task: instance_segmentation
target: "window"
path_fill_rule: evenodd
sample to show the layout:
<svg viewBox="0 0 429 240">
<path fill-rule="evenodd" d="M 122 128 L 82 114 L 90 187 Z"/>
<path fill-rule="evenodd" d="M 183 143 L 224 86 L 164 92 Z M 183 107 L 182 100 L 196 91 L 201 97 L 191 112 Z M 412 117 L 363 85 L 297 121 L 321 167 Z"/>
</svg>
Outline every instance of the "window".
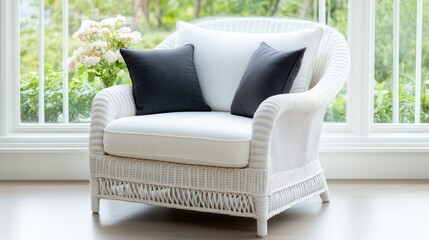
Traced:
<svg viewBox="0 0 429 240">
<path fill-rule="evenodd" d="M 324 0 L 316 1 L 312 0 L 276 1 L 269 0 L 255 1 L 226 0 L 222 1 L 206 0 L 163 1 L 147 0 L 71 0 L 67 1 L 55 0 L 20 0 L 20 120 L 22 124 L 32 123 L 51 124 L 87 123 L 89 120 L 91 103 L 95 93 L 102 89 L 99 79 L 89 82 L 84 74 L 77 72 L 69 72 L 67 68 L 67 59 L 77 47 L 77 42 L 72 38 L 72 34 L 78 29 L 83 19 L 100 20 L 118 15 L 123 15 L 129 20 L 131 28 L 139 30 L 143 35 L 143 40 L 139 48 L 150 49 L 154 47 L 175 29 L 175 23 L 178 19 L 188 21 L 209 16 L 229 16 L 233 15 L 248 16 L 286 16 L 314 20 L 332 25 L 347 36 L 347 0 Z M 346 122 L 346 87 L 339 95 L 328 108 L 325 119 L 329 122 Z M 126 74 L 122 77 L 124 83 L 129 82 L 129 78 Z"/>
<path fill-rule="evenodd" d="M 413 124 L 418 124 L 429 123 L 429 10 L 429 1 L 425 0 L 409 0 L 405 1 L 393 0 L 376 0 L 375 40 L 374 105 L 374 123 Z"/>
<path fill-rule="evenodd" d="M 101 0 L 86 1 L 78 0 L 71 1 L 51 0 L 20 0 L 20 98 L 21 114 L 20 118 L 22 123 L 80 123 L 89 121 L 91 103 L 95 93 L 101 90 L 101 85 L 99 81 L 89 82 L 82 73 L 68 72 L 67 66 L 68 58 L 77 47 L 78 43 L 72 38 L 72 34 L 78 29 L 82 20 L 87 19 L 99 20 L 117 15 L 132 16 L 133 12 L 133 1 L 129 0 Z"/>
<path fill-rule="evenodd" d="M 102 88 L 97 79 L 89 83 L 84 76 L 64 68 L 66 60 L 78 46 L 71 36 L 85 19 L 100 20 L 120 14 L 126 17 L 130 23 L 130 27 L 141 32 L 144 39 L 139 48 L 150 49 L 154 47 L 174 30 L 175 21 L 179 19 L 187 21 L 208 16 L 229 16 L 233 15 L 248 16 L 286 16 L 307 19 L 327 24 L 336 28 L 345 35 L 349 43 L 352 63 L 349 81 L 336 99 L 331 102 L 326 112 L 320 148 L 328 151 L 342 149 L 353 151 L 393 150 L 397 151 L 427 151 L 429 123 L 429 0 L 263 0 L 259 1 L 253 0 L 113 0 L 5 0 L 0 2 L 0 27 L 3 33 L 0 42 L 0 148 L 14 146 L 71 149 L 78 147 L 84 151 L 86 145 L 91 101 L 96 92 Z M 42 143 L 35 136 L 44 137 Z M 124 73 L 123 82 L 129 81 Z M 43 84 L 43 92 L 37 88 Z"/>
<path fill-rule="evenodd" d="M 340 32 L 347 38 L 348 32 L 348 0 L 328 0 L 326 3 L 326 24 L 335 28 Z M 324 121 L 332 123 L 345 123 L 347 119 L 347 85 L 345 85 L 336 98 L 331 102 L 326 111 Z"/>
</svg>

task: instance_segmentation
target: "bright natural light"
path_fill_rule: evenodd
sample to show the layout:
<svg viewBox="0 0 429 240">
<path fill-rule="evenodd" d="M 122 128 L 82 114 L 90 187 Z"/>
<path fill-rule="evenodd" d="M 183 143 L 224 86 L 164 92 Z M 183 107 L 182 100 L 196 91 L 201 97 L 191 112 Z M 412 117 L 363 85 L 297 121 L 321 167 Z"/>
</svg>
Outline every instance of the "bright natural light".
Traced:
<svg viewBox="0 0 429 240">
<path fill-rule="evenodd" d="M 103 85 L 98 77 L 93 81 L 89 81 L 85 72 L 71 72 L 64 68 L 64 64 L 78 47 L 78 42 L 71 37 L 79 28 L 82 20 L 89 19 L 98 21 L 110 17 L 121 15 L 127 18 L 129 27 L 142 33 L 143 38 L 141 42 L 133 47 L 144 49 L 152 49 L 173 31 L 177 20 L 190 21 L 212 16 L 262 16 L 291 17 L 318 21 L 320 17 L 319 13 L 320 9 L 318 1 L 288 1 L 277 8 L 273 8 L 274 1 L 237 1 L 233 0 L 213 1 L 200 5 L 196 8 L 193 0 L 177 1 L 140 1 L 136 3 L 130 0 L 112 1 L 99 1 L 95 0 L 87 1 L 72 0 L 67 2 L 59 0 L 20 0 L 20 55 L 21 59 L 20 69 L 21 83 L 20 87 L 21 113 L 21 123 L 76 123 L 89 122 L 91 102 L 96 93 L 102 89 Z M 347 35 L 347 0 L 331 0 L 326 2 L 326 23 Z M 324 121 L 341 123 L 346 121 L 347 102 L 346 97 L 346 87 L 331 104 L 327 110 Z M 117 84 L 130 83 L 126 69 Z M 39 91 L 40 80 L 43 80 L 44 92 Z M 42 12 L 44 17 L 39 17 Z"/>
<path fill-rule="evenodd" d="M 429 51 L 429 18 L 426 13 L 429 11 L 429 1 L 421 1 L 411 0 L 407 1 L 377 0 L 376 5 L 375 34 L 375 53 L 374 114 L 374 123 L 429 123 L 429 59 L 428 55 Z"/>
<path fill-rule="evenodd" d="M 225 239 L 364 240 L 429 240 L 429 0 L 0 0 L 0 240 L 169 239 L 180 240 Z"/>
</svg>

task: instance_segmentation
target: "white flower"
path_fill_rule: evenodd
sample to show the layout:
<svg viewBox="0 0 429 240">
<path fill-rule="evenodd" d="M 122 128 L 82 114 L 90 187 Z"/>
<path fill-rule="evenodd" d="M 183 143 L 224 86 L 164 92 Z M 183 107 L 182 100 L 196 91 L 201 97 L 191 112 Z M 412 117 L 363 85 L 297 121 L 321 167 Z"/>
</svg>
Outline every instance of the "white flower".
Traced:
<svg viewBox="0 0 429 240">
<path fill-rule="evenodd" d="M 115 52 L 114 52 L 110 50 L 108 51 L 103 55 L 103 59 L 107 61 L 108 63 L 112 63 L 116 61 L 117 59 L 118 61 L 118 57 Z"/>
<path fill-rule="evenodd" d="M 133 34 L 134 34 L 133 43 L 138 43 L 142 41 L 142 37 L 140 32 L 136 31 L 134 31 Z"/>
<path fill-rule="evenodd" d="M 99 29 L 95 27 L 90 27 L 92 28 L 88 28 L 87 31 L 88 34 L 93 34 L 91 35 L 98 34 L 99 33 Z"/>
<path fill-rule="evenodd" d="M 70 59 L 74 59 L 76 62 L 79 57 L 80 57 L 81 53 L 81 49 L 83 48 L 79 47 L 78 49 L 74 50 L 72 57 L 70 57 Z"/>
<path fill-rule="evenodd" d="M 82 57 L 83 61 L 82 62 L 85 67 L 88 68 L 93 66 L 97 64 L 101 59 L 100 57 L 92 56 L 84 56 Z"/>
<path fill-rule="evenodd" d="M 88 39 L 86 35 L 87 35 L 86 32 L 82 31 L 85 29 L 81 28 L 79 30 L 72 35 L 72 37 L 78 41 L 82 42 L 86 42 Z"/>
<path fill-rule="evenodd" d="M 107 28 L 102 28 L 100 31 L 101 35 L 106 38 L 111 38 L 113 34 L 112 35 L 112 31 Z"/>
<path fill-rule="evenodd" d="M 130 38 L 129 34 L 121 34 L 118 36 L 120 41 L 121 42 L 125 45 L 129 45 Z"/>
<path fill-rule="evenodd" d="M 77 57 L 73 56 L 69 58 L 68 63 L 68 67 L 71 71 L 75 71 L 77 68 L 76 58 Z"/>
<path fill-rule="evenodd" d="M 77 49 L 74 53 L 74 55 L 78 58 L 82 60 L 83 57 L 90 55 L 94 55 L 93 53 L 94 51 L 92 47 L 88 46 L 88 44 L 86 44 L 82 46 Z"/>
<path fill-rule="evenodd" d="M 74 70 L 83 65 L 87 70 L 92 69 L 98 71 L 105 67 L 104 64 L 99 64 L 100 61 L 105 61 L 110 64 L 118 61 L 124 64 L 124 60 L 118 48 L 124 46 L 128 47 L 129 45 L 141 42 L 142 38 L 140 33 L 126 26 L 126 18 L 120 15 L 114 18 L 108 18 L 98 22 L 90 20 L 86 20 L 82 21 L 81 27 L 73 34 L 73 38 L 81 43 L 80 47 L 75 50 L 69 60 L 68 64 L 69 70 Z M 113 75 L 118 74 L 116 69 Z"/>
<path fill-rule="evenodd" d="M 87 43 L 83 45 L 78 49 L 76 50 L 74 54 L 75 54 L 78 56 L 87 56 L 85 55 L 92 56 L 101 56 L 107 46 L 107 42 L 94 42 L 90 43 Z"/>
<path fill-rule="evenodd" d="M 126 23 L 126 18 L 120 15 L 118 15 L 115 19 L 115 21 L 117 25 L 121 25 L 125 23 Z"/>
<path fill-rule="evenodd" d="M 123 27 L 119 29 L 119 33 L 130 33 L 132 31 L 131 28 L 127 27 Z"/>
<path fill-rule="evenodd" d="M 126 45 L 134 44 L 140 42 L 141 40 L 141 34 L 139 32 L 135 31 L 134 32 L 126 33 L 119 33 L 119 40 Z"/>
<path fill-rule="evenodd" d="M 122 63 L 124 63 L 125 62 L 120 52 L 120 50 L 118 50 L 115 52 L 117 56 L 117 60 Z"/>
<path fill-rule="evenodd" d="M 81 58 L 82 56 L 91 55 L 93 51 L 91 47 L 87 47 L 89 46 L 86 44 L 84 45 L 83 45 L 76 50 L 75 49 L 74 54 L 77 58 Z"/>
<path fill-rule="evenodd" d="M 100 26 L 102 27 L 109 28 L 114 28 L 116 24 L 116 19 L 114 18 L 109 18 L 105 19 L 100 22 Z"/>
<path fill-rule="evenodd" d="M 106 48 L 107 46 L 107 42 L 102 41 L 98 41 L 98 42 L 89 43 L 88 46 L 94 48 L 103 49 L 101 48 Z"/>
<path fill-rule="evenodd" d="M 98 22 L 90 20 L 83 20 L 81 24 L 81 28 L 97 28 L 101 25 Z"/>
</svg>

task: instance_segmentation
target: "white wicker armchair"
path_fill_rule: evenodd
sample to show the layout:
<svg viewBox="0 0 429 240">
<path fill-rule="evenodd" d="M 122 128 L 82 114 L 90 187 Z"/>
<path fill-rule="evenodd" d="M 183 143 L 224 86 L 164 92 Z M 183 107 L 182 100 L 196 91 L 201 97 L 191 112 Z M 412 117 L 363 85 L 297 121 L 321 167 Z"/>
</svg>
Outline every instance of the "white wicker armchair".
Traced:
<svg viewBox="0 0 429 240">
<path fill-rule="evenodd" d="M 324 26 L 325 31 L 317 52 L 309 91 L 295 94 L 284 94 L 271 97 L 262 103 L 255 114 L 252 125 L 249 165 L 245 168 L 227 168 L 190 165 L 159 161 L 119 157 L 106 154 L 103 145 L 104 128 L 115 119 L 136 115 L 131 86 L 118 86 L 105 89 L 94 98 L 90 131 L 90 167 L 92 212 L 99 213 L 99 199 L 111 199 L 151 204 L 161 206 L 255 218 L 257 222 L 257 235 L 262 237 L 267 235 L 267 220 L 297 203 L 319 194 L 324 202 L 329 201 L 328 187 L 318 157 L 319 138 L 325 110 L 330 101 L 336 96 L 346 80 L 349 70 L 349 50 L 343 36 L 331 27 Z M 242 32 L 288 32 L 322 25 L 313 22 L 296 20 L 264 18 L 229 18 L 201 22 L 196 25 L 209 29 Z M 158 48 L 174 48 L 175 33 L 160 44 Z"/>
</svg>

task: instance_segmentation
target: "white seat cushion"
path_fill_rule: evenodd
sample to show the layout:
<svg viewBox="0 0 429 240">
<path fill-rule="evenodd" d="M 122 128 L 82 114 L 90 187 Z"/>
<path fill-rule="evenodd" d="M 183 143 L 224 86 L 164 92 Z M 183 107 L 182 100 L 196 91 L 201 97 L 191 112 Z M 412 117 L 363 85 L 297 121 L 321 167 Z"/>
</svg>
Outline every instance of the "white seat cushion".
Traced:
<svg viewBox="0 0 429 240">
<path fill-rule="evenodd" d="M 254 33 L 232 32 L 209 30 L 187 23 L 178 21 L 178 25 L 177 38 L 175 44 L 176 47 L 182 46 L 186 44 L 193 44 L 195 48 L 194 53 L 195 64 L 203 95 L 206 102 L 213 110 L 220 111 L 230 111 L 230 107 L 234 96 L 242 77 L 252 55 L 263 41 L 273 48 L 280 51 L 294 51 L 306 47 L 301 66 L 290 91 L 292 93 L 304 92 L 308 90 L 311 80 L 313 64 L 320 40 L 323 34 L 323 28 L 319 27 L 290 32 L 272 33 Z"/>
<path fill-rule="evenodd" d="M 248 166 L 250 145 L 252 119 L 233 115 L 226 112 L 176 112 L 172 113 L 166 113 L 122 118 L 115 120 L 106 126 L 104 133 L 104 151 L 109 154 L 118 156 L 165 161 L 178 163 L 211 166 L 240 168 Z"/>
</svg>

